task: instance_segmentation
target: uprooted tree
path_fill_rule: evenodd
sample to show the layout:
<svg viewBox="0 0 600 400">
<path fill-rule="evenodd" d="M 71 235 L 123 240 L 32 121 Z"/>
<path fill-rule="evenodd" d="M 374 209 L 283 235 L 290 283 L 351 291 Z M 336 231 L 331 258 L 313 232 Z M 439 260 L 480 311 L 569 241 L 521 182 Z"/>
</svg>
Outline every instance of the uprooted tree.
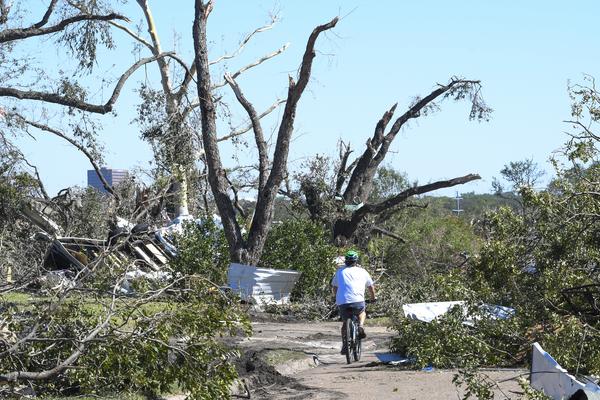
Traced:
<svg viewBox="0 0 600 400">
<path fill-rule="evenodd" d="M 447 99 L 458 101 L 467 99 L 471 102 L 470 119 L 482 120 L 488 118 L 491 110 L 484 102 L 481 96 L 481 86 L 479 81 L 452 78 L 446 85 L 439 85 L 429 95 L 418 99 L 388 127 L 394 115 L 397 105 L 392 106 L 377 123 L 372 137 L 367 140 L 363 153 L 354 160 L 349 162 L 352 151 L 350 145 L 340 142 L 340 156 L 335 175 L 328 178 L 322 173 L 315 173 L 314 168 L 319 169 L 318 163 L 311 166 L 313 170 L 300 176 L 299 189 L 283 191 L 286 195 L 296 199 L 304 197 L 304 203 L 312 219 L 322 221 L 331 226 L 334 241 L 341 245 L 352 239 L 359 228 L 368 217 L 388 213 L 412 197 L 439 189 L 463 184 L 481 178 L 476 174 L 471 174 L 421 185 L 415 185 L 376 201 L 371 197 L 376 174 L 385 159 L 396 136 L 409 121 L 431 113 L 439 108 L 438 102 Z M 326 182 L 327 178 L 333 182 Z"/>
</svg>

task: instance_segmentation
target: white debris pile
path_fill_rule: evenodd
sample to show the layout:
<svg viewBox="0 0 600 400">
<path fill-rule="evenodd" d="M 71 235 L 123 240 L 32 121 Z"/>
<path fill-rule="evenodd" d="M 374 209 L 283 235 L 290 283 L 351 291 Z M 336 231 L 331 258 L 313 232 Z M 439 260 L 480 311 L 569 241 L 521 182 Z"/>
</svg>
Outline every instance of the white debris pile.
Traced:
<svg viewBox="0 0 600 400">
<path fill-rule="evenodd" d="M 156 230 L 155 235 L 156 239 L 163 245 L 165 250 L 174 258 L 177 254 L 177 248 L 173 243 L 174 235 L 183 233 L 183 230 L 186 223 L 195 223 L 201 226 L 204 222 L 202 219 L 193 217 L 192 215 L 181 215 L 172 220 L 170 224 L 165 227 Z M 213 214 L 213 220 L 215 224 L 219 229 L 223 228 L 220 216 Z"/>
</svg>

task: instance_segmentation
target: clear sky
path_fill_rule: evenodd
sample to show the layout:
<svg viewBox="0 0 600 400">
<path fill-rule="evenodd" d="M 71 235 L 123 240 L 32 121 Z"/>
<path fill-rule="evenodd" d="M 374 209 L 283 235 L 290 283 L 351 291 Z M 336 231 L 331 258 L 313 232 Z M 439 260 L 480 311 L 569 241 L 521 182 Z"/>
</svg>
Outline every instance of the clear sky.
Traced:
<svg viewBox="0 0 600 400">
<path fill-rule="evenodd" d="M 243 36 L 268 20 L 269 11 L 277 10 L 281 20 L 273 29 L 258 36 L 237 59 L 227 64 L 227 70 L 232 71 L 288 42 L 291 46 L 285 53 L 239 78 L 238 83 L 260 111 L 286 94 L 288 73 L 295 74 L 308 36 L 314 27 L 338 15 L 342 18 L 335 29 L 319 39 L 312 81 L 298 107 L 295 138 L 290 149 L 290 169 L 298 168 L 302 161 L 318 153 L 337 156 L 336 144 L 340 138 L 351 143 L 360 152 L 384 111 L 397 101 L 399 115 L 415 96 L 428 94 L 437 83 L 444 83 L 453 76 L 482 80 L 484 100 L 495 110 L 490 121 L 481 123 L 468 121 L 469 105 L 465 103 L 444 103 L 440 112 L 411 123 L 395 140 L 386 163 L 406 173 L 410 179 L 423 183 L 478 172 L 483 180 L 458 187 L 459 192 L 490 193 L 492 180 L 507 162 L 531 158 L 550 172 L 548 157 L 566 141 L 564 120 L 569 119 L 568 81 L 581 84 L 585 73 L 599 78 L 600 1 L 588 1 L 367 1 L 348 0 L 317 1 L 217 0 L 209 24 L 212 58 L 234 49 Z M 133 91 L 143 79 L 155 80 L 154 65 L 136 73 L 116 105 L 117 115 L 101 117 L 105 129 L 99 137 L 106 150 L 106 165 L 115 168 L 145 167 L 151 158 L 149 147 L 140 140 L 137 125 L 131 124 L 138 99 Z M 24 140 L 26 152 L 38 167 L 51 193 L 70 185 L 85 185 L 86 171 L 90 166 L 82 155 L 57 139 L 40 135 L 38 141 Z M 150 0 L 165 50 L 171 50 L 177 37 L 176 50 L 191 62 L 193 0 Z M 117 76 L 136 60 L 131 53 L 131 40 L 122 32 L 115 32 L 117 50 L 100 59 L 97 72 L 104 71 L 111 77 Z M 228 165 L 236 153 L 243 162 L 251 162 L 253 152 L 225 145 L 223 149 Z M 141 19 L 141 12 L 131 0 L 124 11 L 135 23 Z M 244 115 L 238 104 L 232 102 L 232 110 L 241 122 Z M 50 59 L 62 65 L 66 55 L 52 52 Z M 275 117 L 265 121 L 265 130 L 272 133 Z M 95 99 L 107 98 L 110 91 L 104 90 Z M 435 193 L 454 195 L 456 188 Z"/>
</svg>

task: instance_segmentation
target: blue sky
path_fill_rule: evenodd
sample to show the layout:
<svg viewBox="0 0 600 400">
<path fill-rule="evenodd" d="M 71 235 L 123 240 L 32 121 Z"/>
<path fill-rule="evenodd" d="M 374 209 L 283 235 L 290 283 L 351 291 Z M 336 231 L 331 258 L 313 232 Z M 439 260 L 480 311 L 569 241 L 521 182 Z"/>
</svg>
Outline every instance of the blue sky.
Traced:
<svg viewBox="0 0 600 400">
<path fill-rule="evenodd" d="M 492 180 L 507 162 L 532 158 L 551 173 L 547 158 L 566 141 L 564 120 L 569 119 L 568 81 L 581 84 L 584 74 L 600 77 L 598 44 L 600 3 L 595 1 L 455 1 L 255 1 L 216 0 L 209 24 L 212 59 L 233 48 L 243 36 L 268 20 L 268 13 L 276 9 L 281 20 L 273 29 L 258 36 L 227 69 L 231 71 L 289 42 L 291 46 L 285 53 L 237 79 L 246 95 L 259 110 L 267 107 L 277 98 L 285 97 L 288 73 L 295 74 L 308 36 L 314 27 L 338 15 L 342 17 L 336 28 L 319 39 L 312 81 L 298 107 L 295 137 L 290 150 L 290 170 L 298 168 L 303 161 L 317 153 L 336 156 L 336 142 L 341 138 L 352 143 L 357 152 L 361 151 L 382 113 L 397 101 L 401 113 L 415 96 L 428 94 L 437 83 L 444 83 L 453 76 L 482 80 L 485 101 L 494 109 L 490 122 L 468 121 L 469 106 L 465 103 L 444 103 L 440 112 L 411 123 L 395 140 L 386 164 L 407 173 L 410 179 L 423 183 L 478 172 L 483 180 L 458 187 L 461 192 L 490 193 Z M 132 91 L 140 80 L 155 80 L 154 65 L 140 71 L 127 86 L 116 106 L 118 116 L 101 117 L 104 127 L 99 139 L 105 145 L 107 165 L 116 168 L 145 167 L 152 156 L 148 146 L 139 140 L 138 128 L 130 122 L 135 116 L 136 94 Z M 84 157 L 56 139 L 40 136 L 36 142 L 25 138 L 23 144 L 32 161 L 37 164 L 51 193 L 69 185 L 85 185 L 87 163 Z M 177 37 L 177 51 L 191 61 L 193 1 L 150 1 L 165 50 L 171 50 Z M 98 68 L 114 78 L 134 62 L 130 38 L 116 31 L 117 50 L 102 55 Z M 252 163 L 254 151 L 223 145 L 224 158 L 230 166 L 236 153 L 242 163 Z M 142 17 L 134 2 L 125 7 L 126 14 L 136 23 Z M 52 53 L 50 59 L 64 67 L 69 61 L 63 53 Z M 244 114 L 237 104 L 231 103 L 237 121 L 242 121 Z M 265 121 L 265 130 L 270 133 L 277 122 L 275 116 Z M 97 99 L 107 98 L 109 90 L 97 92 Z M 456 189 L 448 189 L 435 194 L 453 195 Z M 215 69 L 216 77 L 224 71 Z"/>
</svg>

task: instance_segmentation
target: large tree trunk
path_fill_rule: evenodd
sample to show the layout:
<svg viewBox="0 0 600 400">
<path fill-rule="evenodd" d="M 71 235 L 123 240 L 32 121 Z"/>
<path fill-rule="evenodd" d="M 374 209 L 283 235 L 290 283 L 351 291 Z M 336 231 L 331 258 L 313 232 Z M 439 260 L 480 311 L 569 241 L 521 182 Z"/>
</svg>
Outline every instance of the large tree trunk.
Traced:
<svg viewBox="0 0 600 400">
<path fill-rule="evenodd" d="M 208 55 L 206 23 L 212 8 L 212 2 L 205 3 L 201 0 L 195 0 L 195 17 L 193 27 L 193 31 L 195 58 L 195 63 L 197 70 L 197 88 L 200 101 L 202 138 L 208 172 L 208 178 L 218 211 L 222 220 L 225 235 L 228 241 L 231 260 L 235 262 L 244 262 L 244 242 L 240 228 L 236 220 L 235 210 L 228 193 L 228 188 L 217 142 L 216 111 L 211 91 L 211 84 Z"/>
</svg>

